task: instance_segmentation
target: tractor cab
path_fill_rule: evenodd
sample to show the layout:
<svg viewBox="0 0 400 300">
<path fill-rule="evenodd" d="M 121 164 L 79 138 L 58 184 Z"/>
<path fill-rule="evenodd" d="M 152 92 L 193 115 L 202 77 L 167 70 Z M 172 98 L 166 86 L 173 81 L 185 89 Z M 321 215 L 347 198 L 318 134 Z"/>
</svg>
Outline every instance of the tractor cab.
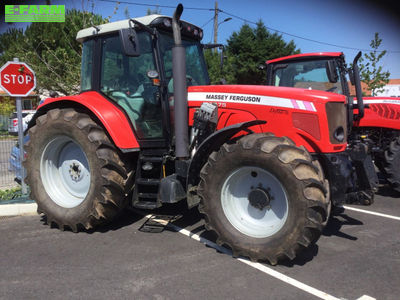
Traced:
<svg viewBox="0 0 400 300">
<path fill-rule="evenodd" d="M 172 49 L 174 43 L 171 18 L 159 15 L 153 15 L 140 18 L 101 25 L 78 31 L 77 40 L 83 43 L 83 47 L 81 75 L 81 92 L 90 91 L 95 91 L 118 106 L 128 117 L 136 137 L 140 144 L 145 146 L 147 141 L 151 141 L 152 147 L 156 144 L 162 147 L 171 143 L 174 123 L 173 111 L 174 107 L 172 68 Z M 201 29 L 191 24 L 181 21 L 182 33 L 182 44 L 185 50 L 186 60 L 186 85 L 205 85 L 209 83 L 209 79 L 200 43 L 203 33 Z M 134 35 L 135 52 L 129 53 L 130 42 L 126 35 Z"/>
</svg>

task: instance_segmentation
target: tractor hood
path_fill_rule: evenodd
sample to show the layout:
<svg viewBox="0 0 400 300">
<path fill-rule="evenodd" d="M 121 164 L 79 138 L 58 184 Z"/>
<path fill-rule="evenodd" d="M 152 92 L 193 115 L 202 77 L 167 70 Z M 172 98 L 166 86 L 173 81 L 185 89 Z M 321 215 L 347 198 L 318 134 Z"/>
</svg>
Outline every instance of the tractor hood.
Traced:
<svg viewBox="0 0 400 300">
<path fill-rule="evenodd" d="M 279 87 L 255 85 L 212 85 L 210 86 L 192 86 L 188 88 L 188 101 L 201 101 L 220 102 L 240 104 L 266 105 L 270 105 L 271 102 L 280 101 L 284 107 L 293 108 L 293 100 L 303 100 L 310 103 L 340 102 L 345 103 L 347 98 L 343 95 L 318 90 L 314 90 L 295 88 Z"/>
</svg>

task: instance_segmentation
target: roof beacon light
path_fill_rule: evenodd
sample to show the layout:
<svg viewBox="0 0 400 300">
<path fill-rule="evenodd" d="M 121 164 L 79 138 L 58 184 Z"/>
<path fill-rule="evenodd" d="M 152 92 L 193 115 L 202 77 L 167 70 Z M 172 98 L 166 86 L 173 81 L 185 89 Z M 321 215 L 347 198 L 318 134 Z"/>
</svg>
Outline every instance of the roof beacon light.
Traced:
<svg viewBox="0 0 400 300">
<path fill-rule="evenodd" d="M 171 27 L 171 23 L 170 19 L 166 18 L 164 18 L 163 21 L 164 26 L 169 27 Z"/>
</svg>

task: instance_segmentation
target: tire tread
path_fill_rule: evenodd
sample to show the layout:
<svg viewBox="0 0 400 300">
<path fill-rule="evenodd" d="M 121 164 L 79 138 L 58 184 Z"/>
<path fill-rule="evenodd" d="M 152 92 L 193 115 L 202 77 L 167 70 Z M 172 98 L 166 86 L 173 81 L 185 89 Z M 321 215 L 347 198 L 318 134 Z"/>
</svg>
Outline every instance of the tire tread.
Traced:
<svg viewBox="0 0 400 300">
<path fill-rule="evenodd" d="M 224 144 L 219 150 L 212 153 L 207 162 L 203 167 L 200 175 L 201 179 L 198 189 L 198 193 L 201 199 L 199 210 L 205 217 L 206 229 L 214 231 L 217 236 L 217 244 L 227 244 L 235 255 L 241 255 L 247 257 L 253 261 L 268 261 L 273 265 L 284 259 L 293 260 L 301 250 L 316 242 L 321 234 L 323 227 L 323 222 L 327 220 L 328 214 L 327 209 L 328 205 L 327 192 L 324 186 L 325 181 L 321 167 L 319 163 L 313 163 L 311 156 L 304 147 L 296 147 L 292 140 L 286 137 L 277 137 L 272 134 L 251 134 L 243 137 L 233 144 Z M 252 151 L 252 153 L 257 153 L 264 152 L 268 155 L 274 156 L 282 163 L 283 167 L 290 169 L 293 174 L 301 183 L 303 188 L 304 200 L 306 203 L 305 226 L 301 228 L 296 241 L 291 244 L 281 245 L 275 249 L 266 251 L 269 253 L 263 253 L 259 250 L 249 249 L 242 245 L 238 245 L 240 241 L 232 245 L 228 243 L 224 233 L 213 225 L 213 213 L 209 208 L 207 187 L 213 180 L 213 173 L 217 172 L 214 168 L 217 161 L 226 158 L 233 152 L 237 151 L 239 146 L 243 151 Z M 283 155 L 286 155 L 284 160 L 279 157 Z M 305 170 L 298 170 L 299 166 Z M 296 168 L 298 173 L 304 173 L 296 175 Z"/>
<path fill-rule="evenodd" d="M 88 115 L 77 111 L 71 108 L 57 109 L 50 109 L 47 113 L 37 118 L 36 125 L 29 129 L 29 134 L 31 138 L 26 147 L 29 158 L 32 152 L 32 142 L 41 131 L 43 126 L 51 126 L 51 122 L 62 119 L 70 124 L 78 128 L 87 135 L 87 142 L 93 144 L 97 150 L 94 153 L 100 163 L 101 180 L 99 190 L 92 196 L 96 199 L 92 199 L 93 204 L 90 211 L 75 218 L 73 223 L 66 220 L 59 220 L 54 216 L 52 211 L 46 211 L 38 200 L 38 212 L 44 214 L 50 227 L 54 224 L 61 230 L 69 228 L 74 232 L 84 229 L 88 230 L 110 221 L 126 206 L 127 202 L 125 191 L 125 184 L 131 171 L 128 165 L 124 163 L 118 151 L 109 139 L 102 128 Z M 23 162 L 28 168 L 27 181 L 31 186 L 31 199 L 40 199 L 40 195 L 37 194 L 35 186 L 41 178 L 36 178 L 29 172 L 30 163 Z"/>
</svg>

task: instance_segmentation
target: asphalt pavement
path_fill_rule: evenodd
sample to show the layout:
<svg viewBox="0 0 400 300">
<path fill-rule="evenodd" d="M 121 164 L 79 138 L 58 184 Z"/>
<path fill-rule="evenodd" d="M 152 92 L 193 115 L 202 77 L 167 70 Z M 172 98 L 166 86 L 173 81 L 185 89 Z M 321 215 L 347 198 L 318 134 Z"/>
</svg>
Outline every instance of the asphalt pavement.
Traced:
<svg viewBox="0 0 400 300">
<path fill-rule="evenodd" d="M 256 264 L 234 258 L 203 243 L 216 240 L 213 234 L 204 231 L 203 221 L 195 209 L 188 211 L 181 205 L 174 205 L 155 212 L 159 220 L 165 216 L 180 218 L 172 222 L 174 227 L 167 227 L 149 222 L 144 215 L 153 213 L 149 211 L 139 213 L 127 211 L 118 220 L 93 232 L 74 233 L 67 231 L 63 232 L 45 225 L 43 217 L 36 215 L 0 218 L 0 299 L 319 299 L 377 299 L 398 300 L 400 293 L 400 198 L 384 188 L 376 198 L 374 205 L 369 207 L 351 206 L 338 216 L 333 217 L 317 244 L 292 262 L 286 262 L 280 265 Z M 376 215 L 350 210 L 352 207 L 383 214 Z"/>
</svg>

